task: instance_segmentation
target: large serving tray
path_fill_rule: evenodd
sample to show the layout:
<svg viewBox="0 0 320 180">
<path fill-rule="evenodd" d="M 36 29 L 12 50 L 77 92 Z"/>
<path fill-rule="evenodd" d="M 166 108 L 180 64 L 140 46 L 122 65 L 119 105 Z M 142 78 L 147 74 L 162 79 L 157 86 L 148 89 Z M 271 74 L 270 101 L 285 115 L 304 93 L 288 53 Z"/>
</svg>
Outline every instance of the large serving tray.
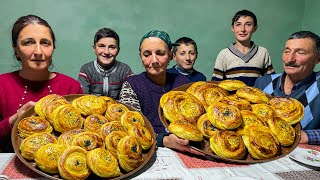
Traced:
<svg viewBox="0 0 320 180">
<path fill-rule="evenodd" d="M 11 138 L 13 147 L 16 154 L 21 161 L 29 168 L 33 171 L 45 177 L 45 178 L 57 180 L 63 178 L 58 174 L 51 174 L 44 172 L 39 169 L 34 161 L 29 161 L 23 158 L 19 149 L 20 145 L 23 140 L 18 134 L 18 124 L 20 120 L 26 117 L 37 115 L 36 114 L 34 110 L 34 107 L 32 107 L 23 113 L 23 114 L 15 123 L 13 127 L 12 132 Z M 115 180 L 118 179 L 122 179 L 141 172 L 141 171 L 138 170 L 146 170 L 146 168 L 143 168 L 151 158 L 155 150 L 156 144 L 155 140 L 156 140 L 154 131 L 152 126 L 148 120 L 144 115 L 143 117 L 145 122 L 145 126 L 150 132 L 154 141 L 154 142 L 150 149 L 146 151 L 143 151 L 143 155 L 144 161 L 141 165 L 132 171 L 126 173 L 123 171 L 121 171 L 121 175 L 111 179 Z M 84 95 L 78 94 L 74 95 L 69 95 L 63 96 L 67 99 L 66 100 L 70 102 L 74 99 Z M 87 178 L 90 179 L 104 179 L 97 176 L 93 173 Z M 57 137 L 59 136 L 59 132 L 53 132 L 53 136 Z M 130 106 L 126 106 L 129 110 L 133 110 Z"/>
<path fill-rule="evenodd" d="M 248 152 L 244 159 L 240 160 L 230 159 L 218 156 L 211 150 L 210 145 L 209 139 L 206 138 L 205 137 L 203 141 L 199 142 L 192 142 L 192 141 L 188 144 L 192 147 L 191 148 L 203 154 L 207 159 L 215 161 L 221 161 L 235 163 L 247 164 L 251 164 L 265 162 L 272 161 L 280 158 L 285 156 L 294 150 L 297 146 L 300 140 L 301 134 L 301 127 L 300 122 L 296 124 L 292 126 L 294 127 L 296 136 L 295 141 L 291 146 L 287 147 L 281 146 L 281 149 L 279 155 L 273 158 L 261 160 L 257 160 L 252 158 Z M 160 119 L 165 127 L 168 128 L 170 121 L 165 118 L 162 108 L 161 108 L 159 104 L 158 111 L 158 112 Z M 187 88 L 193 84 L 189 83 L 174 89 L 172 90 L 175 91 L 186 91 Z"/>
</svg>

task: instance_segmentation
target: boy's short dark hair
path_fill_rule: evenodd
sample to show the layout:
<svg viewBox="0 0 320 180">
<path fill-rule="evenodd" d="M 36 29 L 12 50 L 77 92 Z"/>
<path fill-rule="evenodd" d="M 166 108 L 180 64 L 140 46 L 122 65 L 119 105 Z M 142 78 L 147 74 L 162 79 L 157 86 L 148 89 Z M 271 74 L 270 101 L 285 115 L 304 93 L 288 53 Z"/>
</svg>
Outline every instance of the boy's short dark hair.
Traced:
<svg viewBox="0 0 320 180">
<path fill-rule="evenodd" d="M 177 40 L 176 41 L 174 44 L 178 45 L 177 46 L 173 46 L 173 52 L 175 55 L 179 45 L 183 44 L 190 45 L 190 44 L 194 45 L 196 53 L 197 54 L 198 54 L 197 47 L 197 46 L 196 42 L 192 39 L 188 37 L 182 37 Z"/>
<path fill-rule="evenodd" d="M 109 28 L 101 28 L 103 29 L 99 29 L 96 33 L 94 37 L 94 45 L 102 38 L 114 38 L 117 42 L 118 48 L 120 48 L 120 39 L 117 33 L 113 30 Z"/>
<path fill-rule="evenodd" d="M 238 11 L 234 16 L 232 19 L 232 27 L 236 21 L 241 17 L 246 17 L 248 16 L 252 18 L 254 22 L 254 26 L 256 27 L 258 25 L 256 16 L 253 12 L 246 10 L 240 10 L 242 11 Z"/>
</svg>

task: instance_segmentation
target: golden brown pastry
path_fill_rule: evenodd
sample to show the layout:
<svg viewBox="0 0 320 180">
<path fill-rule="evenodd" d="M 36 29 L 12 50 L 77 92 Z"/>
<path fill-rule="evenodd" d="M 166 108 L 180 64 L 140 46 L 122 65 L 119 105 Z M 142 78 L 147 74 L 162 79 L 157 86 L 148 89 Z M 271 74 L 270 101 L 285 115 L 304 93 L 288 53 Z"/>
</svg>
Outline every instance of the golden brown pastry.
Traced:
<svg viewBox="0 0 320 180">
<path fill-rule="evenodd" d="M 52 143 L 50 143 L 43 146 L 36 152 L 35 157 L 35 161 L 38 167 L 43 171 L 50 173 L 58 173 L 58 160 L 61 156 L 64 150 L 65 150 L 64 146 L 58 144 Z"/>
<path fill-rule="evenodd" d="M 110 178 L 120 176 L 120 170 L 117 159 L 107 150 L 102 148 L 97 148 L 87 153 L 87 163 L 89 167 L 94 173 L 100 177 L 106 178 Z"/>
<path fill-rule="evenodd" d="M 57 141 L 54 136 L 49 133 L 45 132 L 41 132 L 43 133 L 37 133 L 30 136 L 24 139 L 21 143 L 19 148 L 21 152 L 22 157 L 29 160 L 34 160 L 35 154 L 39 148 L 46 144 L 51 143 L 56 143 Z"/>
<path fill-rule="evenodd" d="M 246 86 L 247 85 L 243 82 L 239 80 L 229 79 L 225 80 L 224 80 L 219 83 L 218 86 L 228 91 L 233 91 L 237 90 Z"/>
<path fill-rule="evenodd" d="M 186 139 L 193 141 L 201 141 L 203 140 L 203 136 L 200 130 L 194 125 L 185 121 L 181 120 L 177 120 L 169 124 L 168 128 L 169 132 L 170 132 L 181 138 Z"/>
<path fill-rule="evenodd" d="M 88 116 L 87 116 L 84 122 L 84 129 L 87 131 L 95 132 L 96 133 L 100 133 L 100 128 L 101 130 L 102 125 L 108 122 L 109 122 L 105 116 L 98 114 L 93 114 Z"/>
<path fill-rule="evenodd" d="M 267 122 L 270 129 L 275 135 L 282 146 L 289 146 L 293 144 L 295 140 L 295 131 L 294 129 L 289 123 L 282 119 L 278 117 L 277 117 L 273 119 L 268 119 L 268 121 Z"/>
<path fill-rule="evenodd" d="M 274 117 L 274 110 L 267 104 L 253 104 L 252 107 L 252 112 L 253 112 L 259 116 L 264 122 L 267 122 L 268 119 L 273 119 Z"/>
<path fill-rule="evenodd" d="M 214 153 L 221 157 L 232 159 L 243 159 L 246 154 L 246 149 L 243 141 L 241 135 L 237 133 L 232 131 L 218 130 L 216 131 L 215 131 L 210 139 L 210 147 Z"/>
<path fill-rule="evenodd" d="M 78 179 L 80 180 L 85 179 L 91 174 L 91 170 L 88 166 L 87 163 L 86 155 L 87 157 L 87 151 L 84 149 L 78 146 L 71 146 L 65 150 L 61 156 L 58 161 L 58 168 L 60 176 L 64 179 L 71 180 Z"/>
<path fill-rule="evenodd" d="M 21 138 L 25 138 L 36 133 L 45 132 L 51 133 L 53 130 L 52 126 L 50 124 L 47 120 L 42 118 L 38 116 L 32 116 L 24 118 L 20 122 L 19 120 L 18 129 L 19 135 Z"/>
<path fill-rule="evenodd" d="M 259 160 L 272 158 L 278 155 L 280 149 L 280 145 L 276 137 L 275 136 L 268 127 L 263 126 L 259 124 L 254 123 L 244 127 L 244 132 L 242 136 L 244 143 L 247 148 L 250 155 L 255 159 L 259 159 Z"/>
<path fill-rule="evenodd" d="M 149 130 L 143 126 L 132 126 L 128 131 L 129 135 L 133 136 L 133 137 L 137 138 L 140 143 L 143 150 L 148 150 L 152 145 L 154 141 L 151 134 Z"/>
<path fill-rule="evenodd" d="M 129 111 L 129 110 L 125 105 L 118 103 L 117 104 L 113 104 L 109 105 L 105 113 L 105 117 L 110 121 L 119 121 L 120 123 L 121 117 L 124 113 Z"/>
<path fill-rule="evenodd" d="M 303 119 L 304 115 L 304 107 L 301 102 L 297 100 L 292 98 L 288 98 L 274 97 L 269 102 L 270 106 L 274 109 L 275 115 L 286 121 L 291 125 L 295 124 L 299 122 Z"/>
<path fill-rule="evenodd" d="M 46 118 L 50 123 L 51 124 L 53 125 L 53 118 L 54 114 L 53 112 L 58 106 L 66 104 L 70 104 L 66 101 L 66 99 L 62 98 L 64 99 L 57 99 L 53 101 L 47 103 L 47 105 L 45 106 L 43 111 Z"/>
<path fill-rule="evenodd" d="M 99 148 L 103 146 L 103 140 L 97 133 L 86 131 L 87 132 L 83 132 L 76 135 L 75 136 L 72 142 L 72 145 L 75 146 L 79 146 L 88 151 L 92 150 L 96 148 Z"/>
<path fill-rule="evenodd" d="M 74 99 L 71 104 L 81 110 L 81 113 L 86 116 L 94 114 L 102 114 L 106 111 L 107 105 L 105 99 L 98 96 L 92 95 L 85 95 Z"/>
<path fill-rule="evenodd" d="M 66 102 L 65 98 L 59 95 L 55 94 L 50 94 L 40 99 L 36 104 L 34 108 L 35 112 L 41 117 L 46 119 L 47 118 L 45 114 L 45 110 L 47 106 L 48 108 L 48 104 L 54 101 L 61 100 L 65 100 Z"/>
<path fill-rule="evenodd" d="M 117 149 L 118 160 L 121 167 L 127 172 L 131 171 L 140 166 L 143 161 L 142 150 L 141 146 L 139 142 L 135 137 L 131 136 L 126 136 L 120 140 L 118 144 Z"/>
<path fill-rule="evenodd" d="M 220 129 L 227 130 L 232 130 L 238 128 L 242 123 L 243 122 L 240 111 L 239 109 L 231 105 L 229 105 L 219 102 L 218 102 L 209 106 L 207 110 L 207 116 L 212 124 L 216 127 Z"/>
<path fill-rule="evenodd" d="M 201 85 L 207 83 L 204 81 L 198 81 L 193 83 L 192 83 L 186 91 L 187 93 L 194 94 L 197 88 Z"/>
<path fill-rule="evenodd" d="M 108 134 L 114 131 L 126 131 L 126 130 L 122 124 L 120 122 L 116 121 L 111 121 L 113 122 L 108 122 L 104 124 L 101 128 L 100 133 L 102 138 L 105 139 Z"/>
<path fill-rule="evenodd" d="M 242 135 L 243 133 L 243 128 L 248 125 L 254 123 L 259 124 L 265 126 L 267 126 L 267 123 L 264 121 L 256 114 L 251 111 L 246 110 L 242 110 L 241 113 L 243 121 L 243 122 L 239 128 L 238 128 L 236 132 Z"/>
<path fill-rule="evenodd" d="M 197 127 L 201 132 L 204 137 L 209 138 L 214 134 L 212 133 L 218 129 L 214 127 L 211 123 L 208 117 L 207 118 L 207 114 L 203 114 L 198 120 L 197 123 Z"/>
<path fill-rule="evenodd" d="M 112 104 L 116 104 L 118 102 L 113 99 L 113 98 L 106 96 L 100 96 L 106 103 L 107 107 Z"/>
<path fill-rule="evenodd" d="M 117 146 L 120 140 L 125 137 L 128 136 L 128 133 L 124 131 L 114 131 L 110 133 L 106 136 L 105 140 L 105 144 L 106 148 L 110 153 L 116 157 L 117 157 Z"/>
<path fill-rule="evenodd" d="M 121 121 L 120 121 L 121 123 L 126 129 L 127 130 L 134 126 L 144 126 L 145 124 L 142 114 L 137 111 L 128 111 L 124 113 L 121 117 Z"/>
<path fill-rule="evenodd" d="M 264 92 L 257 88 L 248 86 L 244 86 L 246 87 L 241 88 L 236 91 L 236 95 L 241 98 L 246 100 L 252 103 L 257 103 L 255 104 L 261 103 L 259 104 L 268 103 L 269 100 L 267 96 Z"/>
<path fill-rule="evenodd" d="M 220 101 L 226 104 L 232 105 L 236 107 L 240 110 L 251 110 L 251 105 L 249 101 L 242 99 L 238 97 L 234 94 L 234 95 L 224 97 L 224 98 Z"/>
<path fill-rule="evenodd" d="M 63 133 L 59 136 L 58 140 L 58 144 L 62 145 L 66 148 L 70 147 L 71 145 L 72 147 L 72 142 L 75 136 L 76 135 L 82 132 L 84 132 L 84 130 L 82 129 L 72 129 L 74 130 L 70 130 Z"/>
<path fill-rule="evenodd" d="M 62 133 L 69 130 L 82 128 L 84 121 L 83 117 L 81 115 L 80 111 L 75 107 L 70 104 L 63 104 L 65 105 L 61 105 L 54 110 L 53 115 L 53 125 L 55 130 Z"/>
</svg>

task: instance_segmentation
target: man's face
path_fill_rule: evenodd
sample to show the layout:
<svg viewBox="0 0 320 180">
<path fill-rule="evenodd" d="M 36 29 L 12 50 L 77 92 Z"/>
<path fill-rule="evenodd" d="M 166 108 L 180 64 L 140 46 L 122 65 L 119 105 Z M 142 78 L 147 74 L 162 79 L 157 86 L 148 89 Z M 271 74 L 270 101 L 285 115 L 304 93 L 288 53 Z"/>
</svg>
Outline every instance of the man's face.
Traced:
<svg viewBox="0 0 320 180">
<path fill-rule="evenodd" d="M 197 53 L 193 44 L 179 44 L 181 45 L 177 47 L 177 50 L 173 57 L 173 58 L 179 66 L 186 70 L 192 70 L 197 57 Z"/>
<path fill-rule="evenodd" d="M 287 41 L 282 56 L 284 67 L 285 72 L 289 75 L 293 75 L 302 79 L 306 78 L 313 70 L 313 69 L 317 63 L 319 63 L 320 59 L 319 54 L 318 56 L 315 44 L 315 43 L 312 39 L 308 38 L 305 38 L 301 39 L 291 39 Z"/>
</svg>

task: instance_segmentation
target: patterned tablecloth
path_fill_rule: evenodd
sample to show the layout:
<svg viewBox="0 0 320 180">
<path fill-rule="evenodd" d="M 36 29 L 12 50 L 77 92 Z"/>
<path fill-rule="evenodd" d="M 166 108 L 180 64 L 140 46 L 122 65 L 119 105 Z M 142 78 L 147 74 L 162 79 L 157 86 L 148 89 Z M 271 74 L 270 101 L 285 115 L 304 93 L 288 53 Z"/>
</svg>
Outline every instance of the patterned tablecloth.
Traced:
<svg viewBox="0 0 320 180">
<path fill-rule="evenodd" d="M 293 161 L 288 156 L 269 162 L 247 165 L 240 165 L 229 163 L 216 162 L 196 157 L 192 157 L 186 154 L 176 152 L 167 148 L 158 148 L 158 149 L 152 158 L 146 166 L 133 176 L 128 178 L 129 179 L 143 180 L 156 179 L 195 179 L 199 180 L 206 179 L 227 179 L 233 177 L 242 177 L 245 179 L 258 179 L 262 180 L 273 179 L 299 179 L 303 180 L 312 179 L 320 179 L 320 171 L 314 170 Z M 0 156 L 0 173 L 7 176 L 11 179 L 45 179 L 29 169 L 18 159 L 16 155 L 12 153 L 8 154 L 2 153 Z M 314 149 L 320 151 L 320 146 L 300 145 L 296 148 L 305 148 Z"/>
</svg>

